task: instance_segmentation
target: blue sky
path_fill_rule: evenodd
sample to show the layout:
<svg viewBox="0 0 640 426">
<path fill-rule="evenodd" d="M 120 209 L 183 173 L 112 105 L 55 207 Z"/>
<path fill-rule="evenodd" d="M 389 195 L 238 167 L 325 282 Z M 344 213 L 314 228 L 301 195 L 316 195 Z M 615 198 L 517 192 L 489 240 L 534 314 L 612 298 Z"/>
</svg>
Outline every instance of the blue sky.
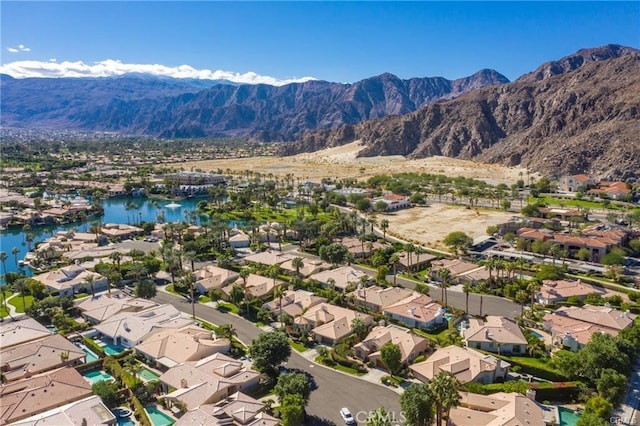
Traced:
<svg viewBox="0 0 640 426">
<path fill-rule="evenodd" d="M 244 74 L 250 72 L 280 80 L 309 76 L 329 81 L 352 82 L 388 71 L 403 78 L 433 76 L 456 78 L 469 75 L 483 68 L 494 68 L 512 80 L 546 61 L 562 57 L 582 48 L 614 43 L 640 48 L 640 2 L 252 2 L 1 2 L 1 72 L 8 72 L 10 63 L 33 60 L 22 67 L 26 73 L 37 70 L 40 63 L 58 67 L 63 61 L 80 62 L 93 73 L 92 64 L 110 59 L 126 64 L 158 64 L 168 67 L 188 65 L 194 69 L 221 70 Z M 105 63 L 103 70 L 114 64 Z"/>
</svg>

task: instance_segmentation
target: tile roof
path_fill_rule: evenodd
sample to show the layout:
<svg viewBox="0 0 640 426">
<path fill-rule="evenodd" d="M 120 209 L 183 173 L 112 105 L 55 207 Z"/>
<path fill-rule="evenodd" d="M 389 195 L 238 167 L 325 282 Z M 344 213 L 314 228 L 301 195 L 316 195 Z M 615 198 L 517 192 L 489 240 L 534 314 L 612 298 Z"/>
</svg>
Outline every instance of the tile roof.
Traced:
<svg viewBox="0 0 640 426">
<path fill-rule="evenodd" d="M 463 384 L 470 382 L 477 378 L 481 373 L 495 371 L 501 361 L 492 356 L 483 354 L 467 347 L 451 346 L 436 350 L 426 361 L 411 365 L 409 369 L 430 380 L 441 371 L 445 371 L 454 375 Z"/>
<path fill-rule="evenodd" d="M 464 332 L 464 339 L 468 342 L 493 342 L 507 344 L 526 345 L 527 341 L 519 326 L 513 319 L 500 316 L 487 316 L 485 321 L 480 319 L 472 318 L 469 321 L 469 327 Z"/>
</svg>

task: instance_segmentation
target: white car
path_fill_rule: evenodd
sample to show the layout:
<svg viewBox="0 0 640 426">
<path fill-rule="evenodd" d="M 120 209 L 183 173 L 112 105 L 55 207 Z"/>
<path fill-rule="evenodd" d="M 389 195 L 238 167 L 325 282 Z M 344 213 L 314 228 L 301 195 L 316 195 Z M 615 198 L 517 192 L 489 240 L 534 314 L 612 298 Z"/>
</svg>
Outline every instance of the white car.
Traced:
<svg viewBox="0 0 640 426">
<path fill-rule="evenodd" d="M 340 414 L 346 425 L 356 425 L 356 423 L 353 417 L 348 408 L 344 407 L 340 409 Z"/>
</svg>

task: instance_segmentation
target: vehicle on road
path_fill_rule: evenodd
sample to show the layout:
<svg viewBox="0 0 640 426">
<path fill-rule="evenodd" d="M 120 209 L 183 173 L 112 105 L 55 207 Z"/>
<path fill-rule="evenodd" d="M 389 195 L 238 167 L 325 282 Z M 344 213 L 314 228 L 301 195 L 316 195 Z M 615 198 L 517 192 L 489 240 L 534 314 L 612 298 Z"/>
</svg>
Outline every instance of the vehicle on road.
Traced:
<svg viewBox="0 0 640 426">
<path fill-rule="evenodd" d="M 340 409 L 340 414 L 346 425 L 356 425 L 356 422 L 348 408 L 344 407 Z"/>
</svg>

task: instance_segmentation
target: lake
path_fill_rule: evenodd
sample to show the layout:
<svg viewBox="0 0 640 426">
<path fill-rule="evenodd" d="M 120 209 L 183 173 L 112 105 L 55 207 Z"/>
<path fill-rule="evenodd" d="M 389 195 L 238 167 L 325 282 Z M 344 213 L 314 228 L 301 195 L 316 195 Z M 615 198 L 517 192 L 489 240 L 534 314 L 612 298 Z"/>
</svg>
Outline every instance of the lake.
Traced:
<svg viewBox="0 0 640 426">
<path fill-rule="evenodd" d="M 90 228 L 92 220 L 99 220 L 103 223 L 137 223 L 141 220 L 155 222 L 158 214 L 163 210 L 165 217 L 165 222 L 171 222 L 187 220 L 189 212 L 196 210 L 198 202 L 204 198 L 191 198 L 177 201 L 161 200 L 143 197 L 120 197 L 103 200 L 104 213 L 102 217 L 90 220 L 85 224 L 78 222 L 64 225 L 43 227 L 34 227 L 32 231 L 34 238 L 32 247 L 50 237 L 60 230 L 67 230 L 75 228 L 81 231 Z M 30 268 L 20 268 L 17 261 L 23 259 L 28 251 L 24 233 L 20 227 L 0 232 L 0 250 L 7 253 L 6 272 L 1 264 L 2 275 L 7 272 L 21 272 L 31 275 Z M 16 257 L 11 253 L 14 247 L 18 249 L 18 253 Z M 136 208 L 125 208 L 134 204 Z M 178 208 L 173 206 L 179 204 Z"/>
</svg>

